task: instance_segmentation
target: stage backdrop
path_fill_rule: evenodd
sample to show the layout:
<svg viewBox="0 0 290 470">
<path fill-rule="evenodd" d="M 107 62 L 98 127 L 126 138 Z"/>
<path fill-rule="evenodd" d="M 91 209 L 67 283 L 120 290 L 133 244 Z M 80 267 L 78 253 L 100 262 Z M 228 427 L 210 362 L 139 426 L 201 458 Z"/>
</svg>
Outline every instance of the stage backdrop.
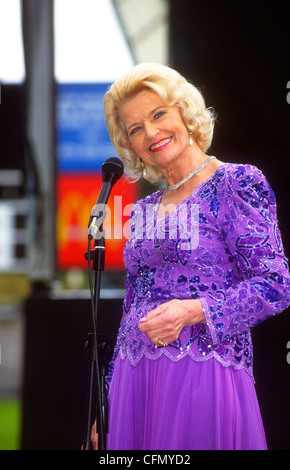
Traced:
<svg viewBox="0 0 290 470">
<path fill-rule="evenodd" d="M 89 83 L 87 84 L 57 84 L 57 148 L 56 205 L 57 212 L 56 225 L 57 229 L 56 242 L 57 269 L 63 271 L 72 268 L 86 268 L 84 254 L 87 249 L 87 229 L 91 210 L 96 203 L 102 186 L 102 164 L 109 158 L 117 155 L 109 138 L 105 124 L 103 102 L 104 95 L 110 84 L 106 83 Z M 124 245 L 128 238 L 128 225 L 131 204 L 138 198 L 138 183 L 129 182 L 124 176 L 114 186 L 108 201 L 107 215 L 105 220 L 106 256 L 106 270 L 124 270 L 122 255 Z"/>
</svg>

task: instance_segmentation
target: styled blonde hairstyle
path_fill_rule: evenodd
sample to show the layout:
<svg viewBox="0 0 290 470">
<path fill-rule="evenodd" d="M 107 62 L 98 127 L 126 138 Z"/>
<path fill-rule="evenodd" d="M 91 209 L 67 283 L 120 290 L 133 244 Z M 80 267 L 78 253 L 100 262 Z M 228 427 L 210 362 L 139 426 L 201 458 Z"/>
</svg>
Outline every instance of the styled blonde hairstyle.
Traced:
<svg viewBox="0 0 290 470">
<path fill-rule="evenodd" d="M 195 87 L 176 71 L 164 65 L 152 63 L 144 63 L 135 66 L 112 85 L 104 97 L 105 120 L 109 135 L 117 153 L 123 161 L 125 167 L 125 171 L 129 177 L 136 179 L 140 178 L 143 170 L 143 166 L 137 154 L 127 146 L 128 136 L 127 131 L 119 116 L 119 109 L 124 103 L 129 101 L 141 91 L 147 89 L 154 91 L 159 95 L 165 106 L 172 106 L 177 105 L 180 109 L 182 118 L 189 132 L 199 147 L 204 153 L 208 149 L 212 141 L 214 122 L 214 116 L 212 110 L 206 107 L 204 100 L 200 92 Z M 158 169 L 146 164 L 146 179 L 153 183 L 161 180 L 162 176 Z"/>
</svg>

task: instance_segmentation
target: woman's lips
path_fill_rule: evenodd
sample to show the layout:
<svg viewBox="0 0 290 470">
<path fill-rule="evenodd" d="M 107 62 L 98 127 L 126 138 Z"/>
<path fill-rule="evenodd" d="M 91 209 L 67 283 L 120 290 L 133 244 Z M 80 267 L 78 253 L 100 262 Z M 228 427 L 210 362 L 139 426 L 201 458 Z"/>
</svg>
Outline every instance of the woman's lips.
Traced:
<svg viewBox="0 0 290 470">
<path fill-rule="evenodd" d="M 156 152 L 163 149 L 164 148 L 169 144 L 172 139 L 172 137 L 168 137 L 170 138 L 162 139 L 159 141 L 150 146 L 149 150 L 155 152 Z"/>
</svg>

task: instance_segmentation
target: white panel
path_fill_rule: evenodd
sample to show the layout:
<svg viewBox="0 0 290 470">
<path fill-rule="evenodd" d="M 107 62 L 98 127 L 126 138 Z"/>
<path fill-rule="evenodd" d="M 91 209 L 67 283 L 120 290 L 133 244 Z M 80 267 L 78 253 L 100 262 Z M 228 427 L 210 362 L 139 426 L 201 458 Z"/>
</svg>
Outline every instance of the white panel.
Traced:
<svg viewBox="0 0 290 470">
<path fill-rule="evenodd" d="M 66 83 L 77 82 L 112 82 L 133 65 L 132 57 L 110 0 L 55 0 L 54 24 L 55 34 L 55 75 L 57 81 Z"/>
<path fill-rule="evenodd" d="M 0 82 L 5 83 L 22 83 L 25 77 L 25 72 L 22 37 L 21 21 L 20 0 L 0 0 Z"/>
</svg>

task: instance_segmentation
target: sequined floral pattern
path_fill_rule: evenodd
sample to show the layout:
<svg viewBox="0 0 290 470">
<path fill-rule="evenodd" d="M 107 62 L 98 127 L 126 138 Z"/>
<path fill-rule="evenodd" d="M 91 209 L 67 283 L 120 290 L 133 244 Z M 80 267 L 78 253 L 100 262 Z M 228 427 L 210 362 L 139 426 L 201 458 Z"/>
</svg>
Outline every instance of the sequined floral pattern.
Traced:
<svg viewBox="0 0 290 470">
<path fill-rule="evenodd" d="M 206 181 L 197 187 L 189 198 L 182 202 L 188 220 L 177 219 L 177 210 L 161 219 L 157 218 L 157 208 L 163 194 L 162 190 L 148 196 L 134 205 L 131 215 L 131 235 L 124 249 L 124 260 L 127 271 L 126 292 L 123 307 L 123 315 L 110 369 L 110 378 L 117 357 L 128 358 L 133 365 L 137 364 L 143 355 L 154 360 L 164 353 L 171 361 L 177 361 L 188 354 L 194 361 L 203 361 L 214 357 L 224 365 L 246 370 L 252 375 L 253 354 L 250 328 L 286 308 L 290 303 L 290 283 L 287 259 L 284 254 L 276 216 L 275 197 L 267 181 L 259 169 L 253 166 L 227 163 L 223 165 Z M 178 341 L 158 350 L 138 328 L 139 320 L 158 305 L 173 298 L 184 299 L 200 299 L 207 320 L 207 324 L 197 324 L 183 328 Z M 177 229 L 173 238 L 169 227 L 173 220 Z M 191 226 L 195 219 L 194 231 L 185 228 Z"/>
</svg>

